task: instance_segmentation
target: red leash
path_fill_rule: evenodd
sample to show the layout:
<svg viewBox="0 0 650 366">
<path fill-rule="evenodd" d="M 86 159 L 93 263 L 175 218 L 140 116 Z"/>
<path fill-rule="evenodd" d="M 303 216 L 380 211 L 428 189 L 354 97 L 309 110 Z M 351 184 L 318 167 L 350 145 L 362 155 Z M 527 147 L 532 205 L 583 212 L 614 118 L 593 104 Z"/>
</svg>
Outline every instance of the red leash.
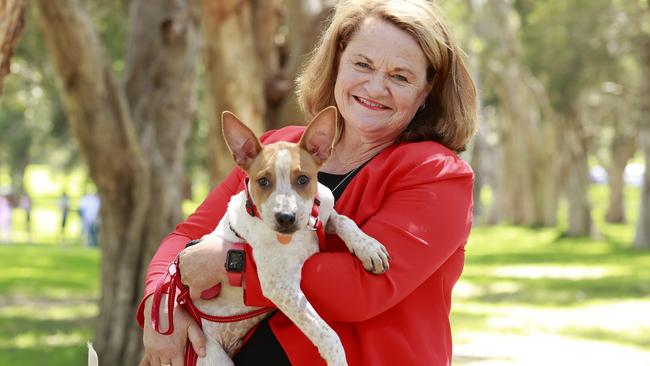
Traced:
<svg viewBox="0 0 650 366">
<path fill-rule="evenodd" d="M 179 259 L 178 255 L 173 262 L 169 265 L 167 273 L 158 282 L 153 296 L 153 300 L 151 318 L 154 330 L 161 334 L 166 335 L 173 333 L 174 327 L 173 319 L 174 303 L 175 302 L 184 307 L 196 322 L 202 330 L 202 319 L 214 322 L 223 323 L 227 323 L 240 321 L 268 313 L 274 309 L 270 308 L 262 308 L 245 313 L 231 316 L 215 316 L 203 313 L 193 303 L 189 295 L 189 288 L 182 283 L 179 268 Z M 162 300 L 162 293 L 168 293 L 167 304 L 168 329 L 163 332 L 160 328 L 159 310 Z M 187 344 L 185 352 L 185 366 L 195 366 L 197 362 L 198 356 L 191 345 Z M 177 297 L 176 295 L 177 287 L 180 291 Z M 166 282 L 169 276 L 170 281 Z"/>
</svg>

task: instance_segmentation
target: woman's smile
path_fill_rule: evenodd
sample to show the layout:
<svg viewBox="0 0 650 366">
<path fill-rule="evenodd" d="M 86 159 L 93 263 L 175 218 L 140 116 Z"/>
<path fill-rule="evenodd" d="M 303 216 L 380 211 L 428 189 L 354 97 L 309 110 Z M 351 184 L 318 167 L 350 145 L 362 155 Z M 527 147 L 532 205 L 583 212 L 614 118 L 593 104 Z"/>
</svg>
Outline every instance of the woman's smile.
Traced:
<svg viewBox="0 0 650 366">
<path fill-rule="evenodd" d="M 381 111 L 385 110 L 390 109 L 390 108 L 382 104 L 375 101 L 357 96 L 353 96 L 356 101 L 361 105 L 369 109 L 374 110 Z"/>
</svg>

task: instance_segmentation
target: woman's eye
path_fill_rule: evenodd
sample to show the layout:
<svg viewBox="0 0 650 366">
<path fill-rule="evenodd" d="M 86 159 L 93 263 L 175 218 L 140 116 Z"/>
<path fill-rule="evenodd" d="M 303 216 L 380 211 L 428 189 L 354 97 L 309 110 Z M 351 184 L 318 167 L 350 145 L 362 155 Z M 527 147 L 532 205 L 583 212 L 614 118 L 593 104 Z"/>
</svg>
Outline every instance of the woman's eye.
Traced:
<svg viewBox="0 0 650 366">
<path fill-rule="evenodd" d="M 270 181 L 265 177 L 263 177 L 258 179 L 258 184 L 262 187 L 268 187 L 270 185 Z"/>
<path fill-rule="evenodd" d="M 367 63 L 363 62 L 359 62 L 355 63 L 355 65 L 361 68 L 365 69 L 369 69 L 370 67 L 371 66 Z"/>
<path fill-rule="evenodd" d="M 297 184 L 303 186 L 301 185 L 305 185 L 309 183 L 309 178 L 306 176 L 302 175 L 297 178 Z"/>
<path fill-rule="evenodd" d="M 398 81 L 402 82 L 406 82 L 409 80 L 404 76 L 399 74 L 395 74 L 394 76 L 393 74 L 393 78 Z"/>
</svg>

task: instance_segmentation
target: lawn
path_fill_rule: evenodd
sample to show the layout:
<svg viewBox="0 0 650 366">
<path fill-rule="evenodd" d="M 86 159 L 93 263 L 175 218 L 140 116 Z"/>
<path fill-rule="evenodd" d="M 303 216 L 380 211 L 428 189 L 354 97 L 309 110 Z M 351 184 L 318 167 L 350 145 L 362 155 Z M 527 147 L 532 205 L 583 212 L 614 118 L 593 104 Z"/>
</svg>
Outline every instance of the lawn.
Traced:
<svg viewBox="0 0 650 366">
<path fill-rule="evenodd" d="M 534 229 L 506 226 L 474 228 L 468 245 L 465 271 L 455 291 L 452 316 L 455 350 L 455 364 L 476 366 L 499 365 L 650 365 L 650 252 L 639 252 L 629 248 L 634 229 L 632 225 L 610 225 L 602 222 L 602 203 L 593 209 L 600 233 L 600 240 L 563 238 L 557 229 Z M 85 342 L 93 337 L 92 324 L 97 312 L 96 300 L 99 293 L 99 251 L 75 244 L 29 244 L 18 242 L 0 247 L 0 366 L 29 365 L 84 365 L 86 357 Z M 632 218 L 638 201 L 638 191 L 631 190 L 628 196 Z M 602 186 L 593 190 L 594 202 L 605 202 Z"/>
<path fill-rule="evenodd" d="M 95 249 L 88 249 L 75 245 L 39 245 L 20 243 L 0 246 L 0 326 L 0 365 L 12 366 L 19 365 L 82 365 L 86 363 L 85 342 L 93 338 L 92 323 L 97 313 L 96 301 L 99 295 L 99 251 Z"/>
<path fill-rule="evenodd" d="M 593 186 L 590 192 L 598 239 L 574 239 L 563 237 L 558 229 L 533 229 L 503 226 L 474 228 L 467 247 L 464 273 L 455 289 L 452 311 L 455 364 L 477 366 L 502 365 L 605 365 L 650 366 L 650 253 L 631 249 L 634 232 L 633 225 L 608 224 L 603 221 L 607 194 L 605 186 Z M 639 189 L 628 188 L 626 192 L 627 214 L 630 222 L 636 222 L 639 198 Z M 564 207 L 560 213 L 560 222 L 566 214 Z"/>
<path fill-rule="evenodd" d="M 637 252 L 614 240 L 596 242 L 591 240 L 559 238 L 555 229 L 536 230 L 508 227 L 475 228 L 467 252 L 467 261 L 463 276 L 455 290 L 452 323 L 454 330 L 456 365 L 650 365 L 650 252 Z"/>
</svg>

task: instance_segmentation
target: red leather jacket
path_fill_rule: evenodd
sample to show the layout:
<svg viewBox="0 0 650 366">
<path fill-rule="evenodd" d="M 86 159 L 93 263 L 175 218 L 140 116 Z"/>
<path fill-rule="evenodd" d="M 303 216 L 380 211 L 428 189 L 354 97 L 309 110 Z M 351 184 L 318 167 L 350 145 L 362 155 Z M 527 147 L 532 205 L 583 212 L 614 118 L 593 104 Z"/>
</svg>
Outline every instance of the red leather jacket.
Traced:
<svg viewBox="0 0 650 366">
<path fill-rule="evenodd" d="M 469 165 L 439 143 L 428 142 L 400 143 L 388 147 L 360 170 L 337 201 L 335 209 L 354 220 L 365 232 L 385 245 L 391 256 L 391 269 L 383 275 L 374 275 L 365 271 L 358 260 L 349 253 L 337 236 L 327 236 L 327 250 L 315 255 L 304 264 L 301 286 L 313 306 L 340 336 L 350 365 L 376 366 L 413 365 L 434 366 L 451 364 L 452 346 L 449 318 L 452 289 L 463 270 L 465 245 L 471 228 L 473 174 Z M 224 213 L 230 197 L 243 189 L 243 173 L 236 168 L 175 231 L 165 238 L 150 264 L 146 281 L 145 297 L 153 293 L 156 281 L 165 274 L 168 265 L 189 240 L 199 238 L 213 230 Z M 325 365 L 315 347 L 283 314 L 277 312 L 270 321 L 271 327 L 293 365 Z M 247 262 L 245 301 L 248 305 L 268 305 L 259 288 L 254 263 Z M 303 132 L 303 127 L 288 127 L 268 134 L 263 138 L 264 144 L 279 141 L 297 141 Z M 142 325 L 142 305 L 137 315 Z"/>
</svg>

